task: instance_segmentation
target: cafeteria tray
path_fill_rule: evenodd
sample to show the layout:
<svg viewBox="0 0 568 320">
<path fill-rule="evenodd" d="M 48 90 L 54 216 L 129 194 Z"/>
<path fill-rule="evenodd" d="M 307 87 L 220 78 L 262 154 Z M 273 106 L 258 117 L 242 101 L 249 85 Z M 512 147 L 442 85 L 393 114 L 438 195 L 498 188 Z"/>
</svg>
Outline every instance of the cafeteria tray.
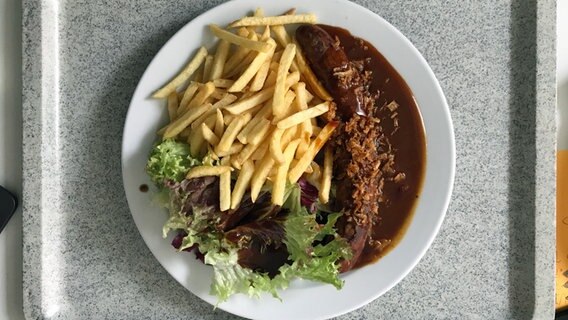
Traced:
<svg viewBox="0 0 568 320">
<path fill-rule="evenodd" d="M 455 128 L 457 156 L 455 186 L 447 215 L 437 238 L 417 267 L 390 291 L 368 305 L 338 318 L 343 319 L 552 319 L 554 310 L 555 82 L 555 35 L 556 3 L 550 0 L 444 1 L 402 1 L 360 0 L 355 1 L 385 18 L 411 40 L 428 61 L 446 94 Z M 222 2 L 218 0 L 150 0 L 130 1 L 108 0 L 23 0 L 23 131 L 24 309 L 27 319 L 235 319 L 191 294 L 167 274 L 146 247 L 132 219 L 123 190 L 120 156 L 122 130 L 129 102 L 140 77 L 155 54 L 176 31 L 199 14 Z"/>
</svg>

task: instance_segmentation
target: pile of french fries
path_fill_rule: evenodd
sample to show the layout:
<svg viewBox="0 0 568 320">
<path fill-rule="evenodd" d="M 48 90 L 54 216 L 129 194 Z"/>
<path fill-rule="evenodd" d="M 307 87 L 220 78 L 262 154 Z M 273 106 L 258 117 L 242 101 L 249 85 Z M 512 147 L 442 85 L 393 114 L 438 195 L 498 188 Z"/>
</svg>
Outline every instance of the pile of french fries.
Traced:
<svg viewBox="0 0 568 320">
<path fill-rule="evenodd" d="M 220 207 L 222 211 L 236 209 L 248 190 L 253 203 L 263 189 L 271 190 L 273 204 L 283 205 L 286 183 L 295 183 L 304 175 L 310 182 L 318 187 L 320 200 L 325 203 L 329 200 L 333 162 L 332 152 L 329 148 L 325 148 L 323 164 L 317 164 L 314 160 L 338 124 L 330 121 L 321 129 L 315 119 L 328 111 L 332 99 L 310 69 L 299 47 L 287 31 L 285 25 L 303 23 L 316 23 L 316 17 L 312 14 L 297 14 L 292 10 L 280 16 L 265 17 L 261 9 L 257 9 L 253 16 L 244 17 L 232 23 L 226 29 L 210 24 L 210 30 L 218 39 L 215 53 L 210 55 L 206 48 L 201 47 L 181 72 L 162 88 L 155 92 L 153 97 L 166 99 L 170 123 L 157 132 L 165 139 L 176 139 L 188 142 L 192 156 L 201 157 L 208 154 L 220 165 L 194 167 L 187 174 L 187 179 L 208 176 L 220 176 Z M 232 189 L 231 174 L 237 177 Z"/>
</svg>

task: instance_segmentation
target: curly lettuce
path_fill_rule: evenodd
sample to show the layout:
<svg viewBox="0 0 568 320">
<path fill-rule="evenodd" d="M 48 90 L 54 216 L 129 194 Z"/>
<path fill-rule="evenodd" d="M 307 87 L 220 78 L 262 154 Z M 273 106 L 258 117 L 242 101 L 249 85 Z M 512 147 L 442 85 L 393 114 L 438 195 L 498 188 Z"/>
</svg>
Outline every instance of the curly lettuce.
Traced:
<svg viewBox="0 0 568 320">
<path fill-rule="evenodd" d="M 189 146 L 188 144 L 176 141 L 172 139 L 167 139 L 154 146 L 150 154 L 150 156 L 145 169 L 151 178 L 157 185 L 161 185 L 168 180 L 179 182 L 183 180 L 186 174 L 191 168 L 202 164 L 202 161 L 191 156 Z"/>
<path fill-rule="evenodd" d="M 339 277 L 339 260 L 344 259 L 350 259 L 352 254 L 351 249 L 347 241 L 339 236 L 333 226 L 342 213 L 329 214 L 327 223 L 323 226 L 317 223 L 315 214 L 311 214 L 300 202 L 300 190 L 298 186 L 293 185 L 283 208 L 288 211 L 287 218 L 283 221 L 286 234 L 284 242 L 288 250 L 291 263 L 287 263 L 280 267 L 276 276 L 271 278 L 265 273 L 260 273 L 240 266 L 238 262 L 238 248 L 221 241 L 217 250 L 205 253 L 205 263 L 212 265 L 214 269 L 214 275 L 210 293 L 217 296 L 220 302 L 224 301 L 233 294 L 243 293 L 253 297 L 258 297 L 263 292 L 268 292 L 278 299 L 278 290 L 285 289 L 294 278 L 301 278 L 330 284 L 339 289 L 343 286 L 343 281 Z M 330 235 L 332 240 L 324 244 L 317 242 Z"/>
</svg>

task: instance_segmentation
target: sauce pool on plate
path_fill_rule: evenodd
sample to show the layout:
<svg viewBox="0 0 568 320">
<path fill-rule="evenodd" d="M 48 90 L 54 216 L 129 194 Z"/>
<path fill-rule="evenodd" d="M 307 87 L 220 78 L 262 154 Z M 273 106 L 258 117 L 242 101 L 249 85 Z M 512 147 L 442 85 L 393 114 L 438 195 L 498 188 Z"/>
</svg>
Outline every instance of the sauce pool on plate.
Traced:
<svg viewBox="0 0 568 320">
<path fill-rule="evenodd" d="M 360 267 L 375 261 L 385 254 L 400 241 L 411 219 L 414 207 L 418 200 L 425 170 L 426 149 L 424 128 L 419 109 L 412 92 L 404 80 L 388 61 L 371 44 L 364 40 L 353 36 L 347 30 L 337 27 L 325 25 L 318 25 L 334 38 L 338 39 L 348 58 L 352 61 L 365 61 L 365 70 L 373 71 L 368 92 L 378 92 L 378 97 L 375 101 L 376 111 L 375 116 L 381 119 L 381 125 L 391 144 L 395 158 L 395 171 L 404 173 L 405 179 L 398 183 L 391 181 L 385 181 L 383 188 L 383 202 L 379 204 L 379 220 L 372 226 L 370 239 L 376 242 L 374 246 L 369 245 L 369 240 L 354 267 Z M 384 106 L 395 100 L 398 105 L 396 111 L 396 117 L 392 118 L 393 112 Z"/>
</svg>

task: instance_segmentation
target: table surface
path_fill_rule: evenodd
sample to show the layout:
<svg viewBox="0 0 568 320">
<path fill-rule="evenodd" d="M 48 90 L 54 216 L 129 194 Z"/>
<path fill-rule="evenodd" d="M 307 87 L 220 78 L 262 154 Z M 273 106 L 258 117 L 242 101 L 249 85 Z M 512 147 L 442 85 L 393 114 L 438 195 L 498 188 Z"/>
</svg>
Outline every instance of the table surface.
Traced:
<svg viewBox="0 0 568 320">
<path fill-rule="evenodd" d="M 21 199 L 21 164 L 22 160 L 21 151 L 22 142 L 21 135 L 22 120 L 21 111 L 21 1 L 15 0 L 0 0 L 0 184 L 12 191 Z M 0 319 L 23 319 L 22 304 L 22 221 L 21 210 L 18 210 L 6 228 L 0 235 Z M 558 23 L 558 99 L 560 120 L 558 143 L 559 149 L 568 149 L 568 125 L 561 126 L 563 121 L 568 124 L 568 19 L 557 19 Z M 568 1 L 558 1 L 558 16 L 568 16 Z"/>
</svg>

